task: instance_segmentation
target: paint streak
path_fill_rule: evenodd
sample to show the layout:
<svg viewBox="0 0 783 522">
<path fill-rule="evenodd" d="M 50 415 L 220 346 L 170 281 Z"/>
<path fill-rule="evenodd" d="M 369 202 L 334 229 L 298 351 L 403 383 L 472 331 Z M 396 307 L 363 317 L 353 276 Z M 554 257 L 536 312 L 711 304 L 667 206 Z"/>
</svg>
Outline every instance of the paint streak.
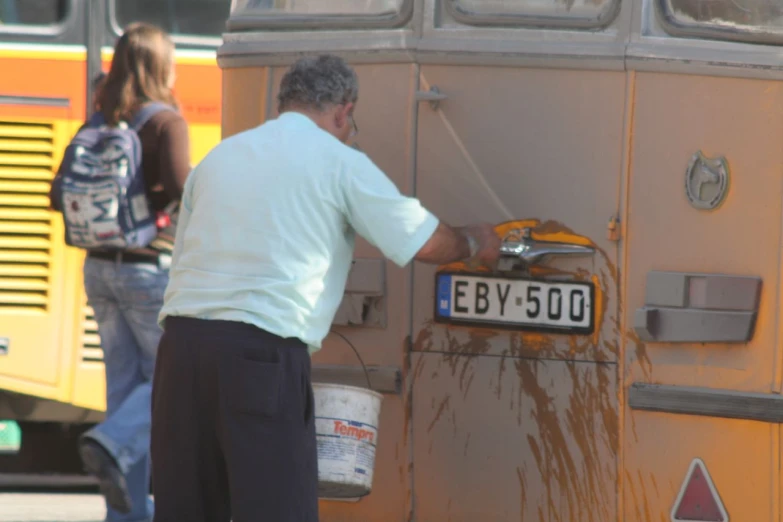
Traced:
<svg viewBox="0 0 783 522">
<path fill-rule="evenodd" d="M 540 459 L 535 462 L 545 487 L 546 503 L 549 507 L 548 521 L 568 521 L 576 519 L 592 521 L 604 520 L 612 516 L 611 487 L 612 481 L 607 481 L 614 473 L 613 466 L 618 447 L 617 413 L 612 375 L 615 367 L 608 365 L 595 365 L 590 372 L 585 365 L 570 361 L 563 363 L 572 384 L 567 406 L 564 410 L 552 394 L 552 386 L 544 386 L 535 374 L 544 367 L 553 366 L 552 362 L 539 362 L 519 359 L 515 364 L 520 378 L 520 402 L 522 393 L 533 402 L 532 417 L 537 423 Z M 587 513 L 578 514 L 585 506 L 590 506 Z M 522 404 L 517 404 L 518 411 L 522 410 Z"/>
<path fill-rule="evenodd" d="M 443 414 L 447 409 L 449 405 L 450 397 L 447 396 L 440 404 L 438 410 L 427 431 L 431 432 Z"/>
<path fill-rule="evenodd" d="M 414 517 L 413 492 L 413 464 L 411 456 L 409 442 L 412 430 L 413 404 L 412 396 L 413 384 L 412 357 L 412 337 L 408 334 L 403 341 L 403 359 L 402 376 L 403 422 L 403 436 L 402 443 L 404 459 L 397 454 L 395 459 L 400 465 L 400 483 L 405 484 L 406 495 L 405 506 L 408 522 L 412 521 Z M 403 465 L 407 462 L 407 466 Z"/>
<path fill-rule="evenodd" d="M 524 507 L 526 504 L 526 495 L 527 487 L 526 476 L 524 468 L 520 466 L 516 468 L 518 478 L 520 487 L 520 521 L 523 522 L 524 520 Z"/>
<path fill-rule="evenodd" d="M 402 383 L 403 409 L 404 413 L 403 422 L 403 445 L 407 447 L 410 434 L 412 419 L 412 398 L 411 396 L 413 376 L 411 370 L 412 358 L 411 349 L 411 335 L 405 337 L 403 344 L 403 352 Z"/>
<path fill-rule="evenodd" d="M 612 518 L 615 466 L 618 444 L 618 422 L 616 398 L 616 366 L 612 364 L 589 364 L 572 361 L 543 361 L 518 358 L 518 354 L 523 350 L 524 335 L 516 334 L 508 337 L 507 356 L 498 358 L 498 371 L 488 378 L 476 377 L 476 363 L 488 359 L 474 356 L 488 351 L 493 338 L 473 333 L 467 343 L 460 343 L 462 353 L 450 353 L 436 359 L 422 357 L 435 371 L 443 363 L 447 369 L 439 380 L 451 378 L 462 392 L 455 404 L 454 396 L 446 392 L 432 402 L 434 414 L 427 431 L 430 435 L 430 451 L 434 453 L 434 442 L 443 440 L 448 432 L 454 438 L 465 437 L 461 446 L 465 457 L 472 432 L 464 426 L 472 426 L 475 413 L 465 409 L 462 404 L 469 398 L 463 389 L 466 382 L 481 382 L 489 384 L 492 397 L 509 401 L 509 408 L 515 414 L 516 425 L 527 434 L 528 447 L 535 466 L 528 472 L 535 491 L 524 490 L 526 497 L 539 505 L 541 520 L 564 522 L 578 519 L 590 522 Z M 437 426 L 444 417 L 450 419 L 452 424 L 446 433 Z M 457 411 L 466 413 L 470 418 L 459 425 L 456 418 Z M 554 343 L 540 346 L 542 351 L 551 350 Z M 493 452 L 492 447 L 472 450 Z M 510 388 L 504 395 L 503 384 Z M 455 342 L 452 336 L 446 343 Z"/>
<path fill-rule="evenodd" d="M 644 382 L 651 383 L 653 376 L 653 366 L 647 351 L 646 345 L 632 329 L 626 333 L 626 339 L 628 343 L 634 345 L 633 354 L 633 358 L 629 358 L 628 371 L 632 372 L 636 366 L 641 372 L 641 377 Z M 631 352 L 629 348 L 628 353 L 630 357 Z"/>
<path fill-rule="evenodd" d="M 648 354 L 646 345 L 632 329 L 625 334 L 626 344 L 626 354 L 627 364 L 623 381 L 629 383 L 640 380 L 646 383 L 653 383 L 653 366 Z M 627 407 L 627 415 L 631 433 L 635 442 L 639 442 L 639 435 L 636 429 L 636 412 Z"/>
<path fill-rule="evenodd" d="M 640 468 L 633 472 L 629 469 L 624 472 L 625 478 L 625 485 L 624 490 L 626 510 L 631 512 L 632 516 L 624 516 L 625 519 L 642 520 L 651 522 L 654 520 L 653 511 L 657 511 L 659 521 L 665 522 L 670 520 L 667 510 L 660 508 L 673 500 L 674 489 L 666 494 L 664 499 L 662 496 L 653 473 L 643 473 Z"/>
</svg>

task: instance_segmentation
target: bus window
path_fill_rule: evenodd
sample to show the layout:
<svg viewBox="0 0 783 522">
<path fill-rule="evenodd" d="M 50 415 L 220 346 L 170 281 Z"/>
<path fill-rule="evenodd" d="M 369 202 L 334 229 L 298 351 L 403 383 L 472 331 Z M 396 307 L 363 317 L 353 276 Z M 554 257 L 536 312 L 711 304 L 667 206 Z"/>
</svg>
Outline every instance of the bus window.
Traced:
<svg viewBox="0 0 783 522">
<path fill-rule="evenodd" d="M 235 12 L 246 12 L 257 11 L 268 16 L 273 16 L 279 14 L 297 14 L 317 16 L 334 15 L 350 16 L 355 15 L 374 15 L 395 14 L 399 12 L 404 0 L 310 0 L 306 1 L 286 0 L 281 1 L 265 0 L 236 0 Z"/>
<path fill-rule="evenodd" d="M 143 21 L 155 24 L 173 35 L 212 37 L 220 37 L 225 29 L 225 22 L 228 17 L 231 0 L 150 0 L 118 1 L 113 2 L 115 23 L 121 28 L 134 21 Z"/>
<path fill-rule="evenodd" d="M 672 34 L 682 36 L 697 36 L 758 43 L 783 43 L 783 4 L 778 0 L 658 0 L 658 7 L 661 12 L 665 29 Z"/>
<path fill-rule="evenodd" d="M 0 27 L 9 25 L 46 26 L 54 25 L 61 22 L 66 18 L 70 4 L 69 0 L 0 0 Z"/>
<path fill-rule="evenodd" d="M 314 29 L 321 29 L 371 27 L 396 27 L 408 21 L 412 12 L 413 0 L 234 0 L 228 24 L 229 31 L 255 30 L 266 26 L 310 27 Z"/>
<path fill-rule="evenodd" d="M 589 28 L 597 28 L 609 24 L 614 18 L 619 9 L 620 0 L 444 0 L 448 10 L 456 20 L 469 25 L 502 25 L 567 27 L 574 26 Z"/>
</svg>

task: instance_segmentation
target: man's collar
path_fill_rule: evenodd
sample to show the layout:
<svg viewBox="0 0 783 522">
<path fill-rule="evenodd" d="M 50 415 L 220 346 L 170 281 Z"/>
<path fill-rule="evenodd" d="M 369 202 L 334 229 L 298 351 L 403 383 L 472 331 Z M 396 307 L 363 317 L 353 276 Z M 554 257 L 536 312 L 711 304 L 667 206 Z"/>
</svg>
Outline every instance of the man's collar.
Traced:
<svg viewBox="0 0 783 522">
<path fill-rule="evenodd" d="M 317 127 L 317 124 L 310 117 L 303 113 L 292 110 L 281 113 L 278 118 L 282 121 L 288 121 L 293 122 L 297 124 L 303 125 L 307 125 Z"/>
</svg>

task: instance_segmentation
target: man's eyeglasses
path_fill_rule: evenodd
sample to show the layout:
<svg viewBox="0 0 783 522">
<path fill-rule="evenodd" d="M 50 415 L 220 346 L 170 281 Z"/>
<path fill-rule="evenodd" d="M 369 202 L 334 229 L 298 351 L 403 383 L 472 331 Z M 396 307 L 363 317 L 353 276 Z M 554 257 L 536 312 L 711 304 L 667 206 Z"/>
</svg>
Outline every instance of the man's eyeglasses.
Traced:
<svg viewBox="0 0 783 522">
<path fill-rule="evenodd" d="M 350 121 L 352 126 L 352 130 L 350 136 L 351 138 L 355 137 L 358 133 L 358 127 L 355 120 L 353 115 L 350 116 Z"/>
</svg>

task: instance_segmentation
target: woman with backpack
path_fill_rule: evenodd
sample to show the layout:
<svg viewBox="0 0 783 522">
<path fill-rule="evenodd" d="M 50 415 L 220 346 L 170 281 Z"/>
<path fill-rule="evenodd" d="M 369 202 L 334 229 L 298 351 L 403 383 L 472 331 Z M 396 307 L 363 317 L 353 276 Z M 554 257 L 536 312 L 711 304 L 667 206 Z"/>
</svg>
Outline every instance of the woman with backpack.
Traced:
<svg viewBox="0 0 783 522">
<path fill-rule="evenodd" d="M 156 352 L 162 331 L 157 322 L 167 282 L 172 246 L 171 209 L 177 207 L 186 177 L 190 171 L 190 148 L 187 124 L 178 111 L 172 89 L 174 84 L 174 45 L 170 37 L 159 28 L 142 22 L 129 25 L 116 45 L 111 68 L 96 95 L 96 113 L 79 131 L 66 150 L 51 191 L 52 208 L 64 213 L 67 244 L 85 249 L 84 282 L 88 303 L 94 310 L 104 356 L 106 383 L 106 420 L 84 433 L 78 448 L 86 470 L 97 478 L 107 504 L 107 521 L 152 521 L 154 504 L 149 500 L 151 389 Z"/>
</svg>

